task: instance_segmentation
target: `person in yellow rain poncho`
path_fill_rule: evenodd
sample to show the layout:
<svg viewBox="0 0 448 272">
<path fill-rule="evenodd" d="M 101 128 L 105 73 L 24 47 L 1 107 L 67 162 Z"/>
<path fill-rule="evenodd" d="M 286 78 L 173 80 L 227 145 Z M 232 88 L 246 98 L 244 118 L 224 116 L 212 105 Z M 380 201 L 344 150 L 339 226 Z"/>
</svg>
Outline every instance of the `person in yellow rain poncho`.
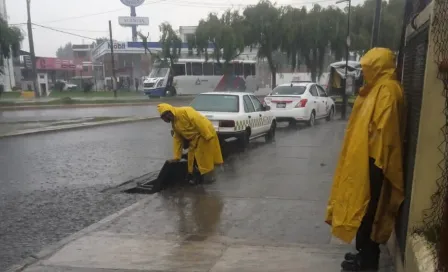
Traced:
<svg viewBox="0 0 448 272">
<path fill-rule="evenodd" d="M 207 183 L 214 180 L 213 172 L 215 165 L 222 164 L 223 160 L 219 140 L 216 132 L 211 122 L 205 117 L 190 107 L 174 107 L 166 103 L 158 104 L 158 111 L 165 122 L 171 123 L 173 132 L 173 142 L 174 160 L 180 160 L 182 155 L 182 150 L 187 140 L 188 144 L 188 171 L 190 178 L 193 174 L 194 165 L 196 165 L 201 176 Z"/>
<path fill-rule="evenodd" d="M 378 269 L 380 251 L 379 245 L 387 242 L 391 234 L 399 208 L 404 198 L 404 189 L 402 162 L 402 143 L 404 128 L 404 96 L 402 87 L 398 81 L 396 75 L 395 56 L 391 50 L 383 48 L 373 48 L 364 55 L 360 61 L 365 82 L 355 102 L 347 127 L 342 149 L 334 176 L 333 185 L 327 208 L 326 222 L 331 225 L 333 235 L 349 244 L 356 236 L 356 246 L 358 253 L 347 253 L 341 265 L 345 271 L 361 271 Z"/>
</svg>

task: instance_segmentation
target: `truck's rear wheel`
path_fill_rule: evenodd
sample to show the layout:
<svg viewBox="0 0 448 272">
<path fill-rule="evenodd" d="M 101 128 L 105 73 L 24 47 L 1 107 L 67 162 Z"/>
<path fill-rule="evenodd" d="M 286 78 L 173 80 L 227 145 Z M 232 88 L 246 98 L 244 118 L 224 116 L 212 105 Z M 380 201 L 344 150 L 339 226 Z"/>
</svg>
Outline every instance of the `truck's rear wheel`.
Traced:
<svg viewBox="0 0 448 272">
<path fill-rule="evenodd" d="M 171 87 L 167 87 L 165 90 L 165 96 L 169 97 L 174 96 L 178 95 L 177 94 L 177 91 L 175 87 L 173 86 L 169 86 Z"/>
</svg>

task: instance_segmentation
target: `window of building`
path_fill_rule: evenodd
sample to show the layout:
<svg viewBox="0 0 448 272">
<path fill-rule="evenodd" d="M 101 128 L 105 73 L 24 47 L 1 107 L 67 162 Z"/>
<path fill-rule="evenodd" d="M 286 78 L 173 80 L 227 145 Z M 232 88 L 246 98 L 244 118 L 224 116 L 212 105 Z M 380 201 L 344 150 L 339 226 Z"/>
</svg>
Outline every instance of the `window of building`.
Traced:
<svg viewBox="0 0 448 272">
<path fill-rule="evenodd" d="M 88 66 L 83 66 L 83 72 L 88 72 L 89 70 Z"/>
<path fill-rule="evenodd" d="M 83 58 L 87 56 L 87 52 L 85 51 L 78 51 L 80 52 L 76 52 L 76 53 L 79 58 Z"/>
</svg>

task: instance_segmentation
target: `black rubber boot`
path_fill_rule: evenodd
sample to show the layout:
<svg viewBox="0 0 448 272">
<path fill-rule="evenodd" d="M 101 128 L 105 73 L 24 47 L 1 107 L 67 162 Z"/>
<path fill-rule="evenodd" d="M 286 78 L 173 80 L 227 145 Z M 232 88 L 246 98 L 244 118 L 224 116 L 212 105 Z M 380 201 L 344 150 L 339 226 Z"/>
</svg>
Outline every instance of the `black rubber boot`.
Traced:
<svg viewBox="0 0 448 272">
<path fill-rule="evenodd" d="M 345 254 L 344 259 L 348 261 L 351 261 L 356 259 L 359 253 L 355 253 L 349 252 Z"/>
<path fill-rule="evenodd" d="M 350 260 L 344 260 L 341 265 L 343 271 L 378 271 L 379 267 L 379 252 L 362 252 L 360 253 L 355 255 L 351 252 L 350 255 L 346 254 L 346 257 L 351 257 L 355 256 L 354 259 Z"/>
<path fill-rule="evenodd" d="M 378 271 L 379 267 L 378 268 L 378 264 L 368 264 L 358 260 L 353 260 L 351 261 L 343 261 L 341 265 L 342 269 L 342 271 Z"/>
</svg>

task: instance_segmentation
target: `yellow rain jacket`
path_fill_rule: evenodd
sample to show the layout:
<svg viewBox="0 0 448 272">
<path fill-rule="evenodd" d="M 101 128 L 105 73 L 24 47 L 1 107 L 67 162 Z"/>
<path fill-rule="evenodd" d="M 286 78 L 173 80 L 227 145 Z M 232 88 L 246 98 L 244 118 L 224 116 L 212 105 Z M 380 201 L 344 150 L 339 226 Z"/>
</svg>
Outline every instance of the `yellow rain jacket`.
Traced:
<svg viewBox="0 0 448 272">
<path fill-rule="evenodd" d="M 382 169 L 384 176 L 382 191 L 376 214 L 372 232 L 371 239 L 378 243 L 385 243 L 391 235 L 398 210 L 404 198 L 404 189 L 402 162 L 402 141 L 404 130 L 404 100 L 402 88 L 396 77 L 395 56 L 390 50 L 383 48 L 373 48 L 364 55 L 360 61 L 366 84 L 360 91 L 359 95 L 355 102 L 347 127 L 342 149 L 334 177 L 333 185 L 327 209 L 326 222 L 332 226 L 332 235 L 350 244 L 357 231 L 366 212 L 370 197 L 369 172 L 369 157 L 374 158 L 376 166 Z"/>
<path fill-rule="evenodd" d="M 222 164 L 223 160 L 219 140 L 215 130 L 211 122 L 205 117 L 190 107 L 174 107 L 166 103 L 158 104 L 158 112 L 161 114 L 167 111 L 171 111 L 175 117 L 172 126 L 174 133 L 173 138 L 174 142 L 173 146 L 174 154 L 174 159 L 181 159 L 183 144 L 183 139 L 189 141 L 188 160 L 188 172 L 192 174 L 193 170 L 194 158 L 196 160 L 200 173 L 205 174 L 213 170 L 216 164 Z"/>
</svg>

